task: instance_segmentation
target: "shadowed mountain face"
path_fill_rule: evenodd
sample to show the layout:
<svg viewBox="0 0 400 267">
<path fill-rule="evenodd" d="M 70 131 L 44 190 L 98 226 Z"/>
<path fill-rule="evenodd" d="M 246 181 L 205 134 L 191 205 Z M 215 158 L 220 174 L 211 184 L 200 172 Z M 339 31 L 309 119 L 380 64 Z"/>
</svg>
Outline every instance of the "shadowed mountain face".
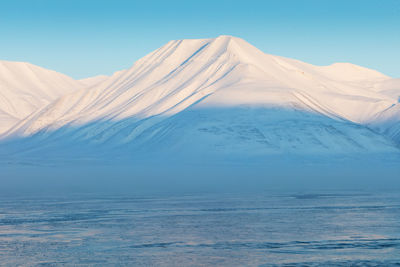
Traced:
<svg viewBox="0 0 400 267">
<path fill-rule="evenodd" d="M 395 167 L 399 162 L 399 121 L 400 117 L 398 99 L 400 92 L 399 82 L 375 71 L 345 63 L 339 63 L 328 66 L 315 66 L 291 59 L 266 54 L 241 39 L 228 36 L 222 36 L 214 39 L 172 41 L 136 62 L 130 69 L 118 72 L 110 77 L 102 77 L 85 81 L 89 87 L 79 88 L 53 101 L 20 120 L 3 135 L 0 156 L 3 163 L 28 162 L 34 164 L 56 164 L 82 161 L 105 162 L 111 166 L 120 164 L 142 166 L 160 163 L 181 165 L 185 162 L 193 164 L 237 164 L 263 166 L 268 162 L 280 167 L 303 162 L 340 166 L 342 159 L 354 160 L 359 165 L 365 160 L 372 160 L 376 165 L 386 160 Z"/>
</svg>

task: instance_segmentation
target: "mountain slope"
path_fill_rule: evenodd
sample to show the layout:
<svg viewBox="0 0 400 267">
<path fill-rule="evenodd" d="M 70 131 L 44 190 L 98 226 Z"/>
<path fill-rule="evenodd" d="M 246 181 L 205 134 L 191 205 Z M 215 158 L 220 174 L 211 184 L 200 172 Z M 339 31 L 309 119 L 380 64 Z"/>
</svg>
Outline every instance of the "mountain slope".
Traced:
<svg viewBox="0 0 400 267">
<path fill-rule="evenodd" d="M 78 81 L 83 84 L 87 87 L 93 86 L 100 83 L 104 81 L 109 77 L 105 75 L 99 75 L 97 76 L 81 79 Z"/>
<path fill-rule="evenodd" d="M 45 106 L 51 102 L 67 93 L 83 88 L 84 85 L 65 75 L 33 65 L 28 63 L 18 62 L 0 61 L 0 133 L 5 131 L 17 122 L 23 119 L 35 111 Z"/>
<path fill-rule="evenodd" d="M 385 135 L 388 136 L 398 144 L 400 144 L 400 79 L 390 79 L 379 82 L 373 84 L 373 89 L 394 99 L 397 99 L 397 103 L 394 103 L 389 107 L 385 109 L 379 113 L 370 121 L 369 126 L 375 129 Z"/>
<path fill-rule="evenodd" d="M 396 94 L 389 94 L 375 88 L 375 84 L 386 83 L 390 78 L 378 72 L 347 63 L 339 63 L 328 66 L 315 66 L 295 60 L 266 54 L 241 39 L 228 36 L 221 36 L 214 39 L 184 40 L 172 41 L 136 62 L 130 69 L 116 73 L 103 81 L 92 86 L 69 93 L 17 123 L 3 138 L 10 141 L 9 150 L 27 155 L 43 155 L 43 150 L 53 157 L 64 153 L 65 157 L 75 157 L 81 154 L 108 157 L 112 154 L 133 157 L 147 153 L 160 153 L 200 156 L 208 155 L 223 158 L 227 155 L 247 158 L 259 155 L 279 155 L 283 153 L 306 154 L 338 154 L 399 153 L 391 140 L 363 125 L 373 122 L 386 110 L 398 104 Z"/>
</svg>

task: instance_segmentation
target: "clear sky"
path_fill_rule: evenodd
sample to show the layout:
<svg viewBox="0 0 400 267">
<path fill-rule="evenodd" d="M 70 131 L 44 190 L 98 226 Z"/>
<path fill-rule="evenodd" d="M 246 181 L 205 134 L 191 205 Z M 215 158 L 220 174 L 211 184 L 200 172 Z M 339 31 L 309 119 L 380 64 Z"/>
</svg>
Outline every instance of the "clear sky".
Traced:
<svg viewBox="0 0 400 267">
<path fill-rule="evenodd" d="M 110 74 L 118 70 L 130 67 L 133 62 L 172 39 L 201 38 L 208 38 L 220 35 L 232 35 L 243 38 L 265 52 L 272 54 L 294 58 L 318 65 L 326 65 L 336 62 L 349 62 L 378 70 L 393 77 L 400 77 L 400 0 L 261 0 L 207 0 L 193 1 L 161 0 L 157 1 L 145 0 L 138 1 L 106 0 L 0 0 L 0 60 L 25 61 L 58 71 L 76 78 L 81 78 L 102 74 Z"/>
</svg>

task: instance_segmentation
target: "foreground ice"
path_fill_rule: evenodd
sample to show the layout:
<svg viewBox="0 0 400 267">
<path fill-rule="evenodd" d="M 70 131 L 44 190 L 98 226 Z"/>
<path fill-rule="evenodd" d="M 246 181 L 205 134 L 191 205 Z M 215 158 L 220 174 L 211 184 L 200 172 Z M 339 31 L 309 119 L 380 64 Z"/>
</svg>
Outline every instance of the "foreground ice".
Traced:
<svg viewBox="0 0 400 267">
<path fill-rule="evenodd" d="M 0 203 L 0 252 L 1 264 L 6 266 L 67 265 L 114 266 L 118 265 L 135 266 L 321 266 L 398 266 L 400 262 L 400 196 L 396 193 L 331 192 L 327 193 L 285 193 L 162 195 L 114 195 L 88 194 L 57 196 L 14 197 L 2 195 Z"/>
</svg>

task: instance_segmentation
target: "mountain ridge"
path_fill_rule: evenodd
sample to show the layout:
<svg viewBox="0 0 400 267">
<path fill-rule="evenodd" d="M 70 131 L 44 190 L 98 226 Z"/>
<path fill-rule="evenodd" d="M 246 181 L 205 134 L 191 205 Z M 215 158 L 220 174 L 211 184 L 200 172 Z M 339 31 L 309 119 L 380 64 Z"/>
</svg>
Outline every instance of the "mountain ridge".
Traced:
<svg viewBox="0 0 400 267">
<path fill-rule="evenodd" d="M 84 87 L 82 84 L 63 74 L 28 63 L 22 62 L 0 61 L 0 113 L 4 114 L 0 118 L 1 122 L 0 127 L 0 134 L 5 131 L 18 121 L 23 119 L 35 111 L 43 107 L 64 94 Z"/>
<path fill-rule="evenodd" d="M 109 77 L 100 77 L 99 81 L 67 93 L 26 117 L 0 137 L 11 142 L 15 151 L 23 150 L 20 139 L 30 140 L 29 146 L 44 146 L 54 154 L 61 153 L 65 147 L 75 143 L 81 147 L 125 147 L 131 151 L 152 147 L 157 151 L 157 144 L 164 149 L 178 147 L 182 154 L 196 151 L 203 155 L 217 150 L 245 156 L 286 152 L 293 153 L 399 153 L 394 142 L 399 142 L 397 128 L 399 117 L 393 110 L 398 110 L 397 81 L 376 71 L 347 63 L 338 63 L 327 66 L 316 66 L 292 59 L 266 54 L 240 38 L 228 36 L 221 36 L 216 38 L 172 41 L 135 62 L 131 68 L 115 73 Z M 72 154 L 81 152 L 79 148 Z"/>
</svg>

